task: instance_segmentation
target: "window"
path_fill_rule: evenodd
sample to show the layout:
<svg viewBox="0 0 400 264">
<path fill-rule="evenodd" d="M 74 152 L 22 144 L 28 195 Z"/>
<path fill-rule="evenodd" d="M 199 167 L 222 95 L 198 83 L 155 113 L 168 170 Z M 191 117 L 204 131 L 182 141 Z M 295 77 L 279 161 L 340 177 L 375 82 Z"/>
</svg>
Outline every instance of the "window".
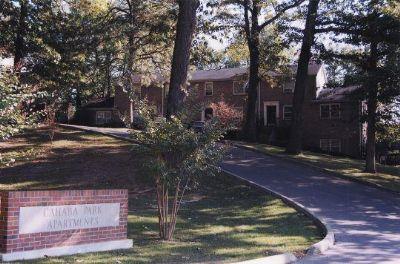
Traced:
<svg viewBox="0 0 400 264">
<path fill-rule="evenodd" d="M 333 153 L 340 153 L 341 149 L 341 143 L 339 139 L 320 139 L 320 149 L 326 152 Z"/>
<path fill-rule="evenodd" d="M 213 83 L 211 82 L 206 82 L 205 85 L 205 94 L 206 96 L 210 96 L 213 95 Z"/>
<path fill-rule="evenodd" d="M 339 139 L 331 139 L 330 142 L 330 152 L 335 153 L 340 153 L 341 149 L 341 143 Z"/>
<path fill-rule="evenodd" d="M 283 119 L 286 120 L 292 120 L 293 109 L 292 105 L 286 105 L 284 106 L 283 107 Z"/>
<path fill-rule="evenodd" d="M 340 119 L 340 112 L 341 112 L 340 108 L 340 104 L 321 104 L 320 107 L 320 118 L 323 119 Z"/>
<path fill-rule="evenodd" d="M 293 93 L 294 91 L 295 85 L 295 81 L 293 80 L 288 81 L 284 82 L 283 87 L 283 92 L 286 93 Z"/>
<path fill-rule="evenodd" d="M 247 82 L 245 81 L 233 81 L 233 94 L 236 95 L 241 95 L 246 93 L 247 87 Z"/>
<path fill-rule="evenodd" d="M 96 124 L 106 124 L 111 122 L 111 111 L 97 111 L 96 114 Z"/>
<path fill-rule="evenodd" d="M 331 115 L 331 119 L 340 119 L 340 104 L 331 104 L 330 107 L 331 107 L 330 111 Z"/>
<path fill-rule="evenodd" d="M 330 117 L 330 106 L 328 105 L 320 105 L 320 118 L 323 119 L 329 119 Z"/>
</svg>

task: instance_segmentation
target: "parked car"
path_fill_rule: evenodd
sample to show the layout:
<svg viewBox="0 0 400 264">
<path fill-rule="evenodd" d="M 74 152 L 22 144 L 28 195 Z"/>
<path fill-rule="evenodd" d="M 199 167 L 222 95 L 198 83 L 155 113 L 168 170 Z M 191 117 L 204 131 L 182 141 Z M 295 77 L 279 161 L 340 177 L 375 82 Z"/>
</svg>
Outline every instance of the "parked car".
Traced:
<svg viewBox="0 0 400 264">
<path fill-rule="evenodd" d="M 205 122 L 203 121 L 194 121 L 190 126 L 190 128 L 194 130 L 196 132 L 200 133 L 204 132 L 205 124 Z"/>
</svg>

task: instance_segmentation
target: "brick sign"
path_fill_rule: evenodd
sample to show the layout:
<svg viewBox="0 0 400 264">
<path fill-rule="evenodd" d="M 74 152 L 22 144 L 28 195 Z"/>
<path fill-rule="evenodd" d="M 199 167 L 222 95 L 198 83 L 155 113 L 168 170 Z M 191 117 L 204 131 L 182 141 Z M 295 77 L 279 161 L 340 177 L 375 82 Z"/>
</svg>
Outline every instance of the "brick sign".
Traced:
<svg viewBox="0 0 400 264">
<path fill-rule="evenodd" d="M 132 241 L 127 239 L 127 229 L 128 197 L 127 190 L 75 190 L 71 191 L 13 191 L 0 193 L 0 254 L 3 261 L 38 258 L 46 256 L 55 256 L 79 253 L 127 248 L 132 247 Z"/>
</svg>

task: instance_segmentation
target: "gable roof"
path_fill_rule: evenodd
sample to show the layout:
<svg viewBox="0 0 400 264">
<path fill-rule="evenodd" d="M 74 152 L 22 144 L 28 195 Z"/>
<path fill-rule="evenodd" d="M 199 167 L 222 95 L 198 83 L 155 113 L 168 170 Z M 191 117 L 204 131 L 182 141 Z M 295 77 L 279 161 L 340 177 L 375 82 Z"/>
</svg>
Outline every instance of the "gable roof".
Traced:
<svg viewBox="0 0 400 264">
<path fill-rule="evenodd" d="M 246 67 L 243 67 L 239 68 L 228 68 L 212 70 L 202 70 L 194 71 L 189 77 L 189 81 L 209 81 L 224 80 L 228 80 L 234 78 L 234 77 L 246 74 L 248 72 L 248 68 Z"/>
<path fill-rule="evenodd" d="M 319 101 L 342 101 L 351 100 L 351 96 L 356 94 L 356 93 L 362 89 L 362 86 L 357 85 L 353 85 L 353 86 L 344 87 L 332 88 L 326 88 L 321 90 L 316 100 Z"/>
<path fill-rule="evenodd" d="M 108 98 L 101 98 L 89 101 L 86 105 L 83 106 L 83 108 L 113 108 L 114 106 L 114 97 L 110 97 Z"/>
<path fill-rule="evenodd" d="M 193 72 L 189 77 L 189 81 L 214 81 L 229 80 L 237 76 L 243 75 L 248 73 L 248 67 L 239 67 L 237 68 L 229 68 L 210 70 L 201 70 Z M 323 64 L 314 62 L 309 63 L 308 74 L 311 75 L 317 75 L 321 68 L 322 68 Z M 290 68 L 295 74 L 297 70 L 297 65 L 291 65 Z M 275 76 L 280 75 L 274 72 L 270 71 L 266 74 L 272 75 L 270 76 Z"/>
<path fill-rule="evenodd" d="M 237 67 L 235 68 L 227 68 L 208 70 L 198 70 L 193 72 L 189 72 L 188 81 L 196 82 L 197 81 L 217 81 L 230 80 L 237 76 L 248 74 L 249 67 Z M 314 62 L 310 62 L 308 70 L 309 75 L 317 75 L 321 68 L 322 68 L 323 64 Z M 158 73 L 151 77 L 153 82 L 158 83 L 168 82 L 169 80 L 161 75 Z M 140 75 L 134 75 L 132 78 L 134 83 L 140 83 L 142 76 Z M 295 73 L 297 69 L 297 65 L 291 65 L 290 68 Z M 266 73 L 272 76 L 276 76 L 280 74 L 278 74 L 272 71 L 268 71 L 270 72 Z"/>
</svg>

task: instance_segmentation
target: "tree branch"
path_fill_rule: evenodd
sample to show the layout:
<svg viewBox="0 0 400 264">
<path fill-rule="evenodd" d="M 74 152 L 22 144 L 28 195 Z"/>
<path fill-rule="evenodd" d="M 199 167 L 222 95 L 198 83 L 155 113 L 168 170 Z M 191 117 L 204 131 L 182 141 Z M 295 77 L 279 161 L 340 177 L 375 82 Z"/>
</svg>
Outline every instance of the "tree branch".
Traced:
<svg viewBox="0 0 400 264">
<path fill-rule="evenodd" d="M 268 25 L 269 25 L 278 19 L 287 11 L 293 8 L 298 6 L 306 0 L 298 0 L 293 3 L 283 7 L 283 8 L 276 13 L 276 15 L 271 18 L 267 20 L 263 23 L 260 25 L 260 29 L 262 29 Z"/>
</svg>

